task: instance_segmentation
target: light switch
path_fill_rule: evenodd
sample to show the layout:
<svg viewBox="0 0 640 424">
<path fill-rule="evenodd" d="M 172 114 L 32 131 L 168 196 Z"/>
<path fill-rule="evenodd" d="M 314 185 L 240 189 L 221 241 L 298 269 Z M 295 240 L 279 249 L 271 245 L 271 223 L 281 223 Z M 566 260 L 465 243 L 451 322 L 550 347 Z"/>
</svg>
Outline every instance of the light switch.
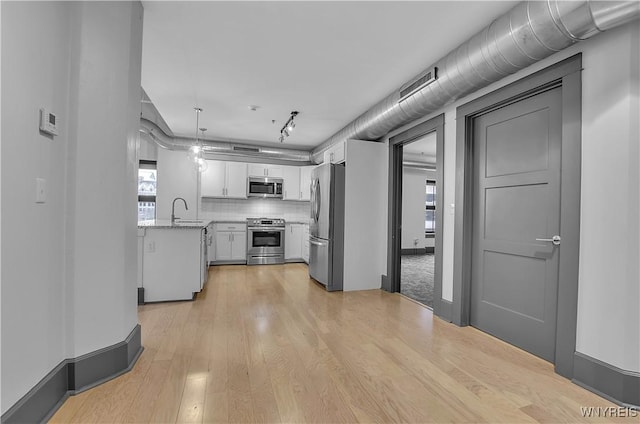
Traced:
<svg viewBox="0 0 640 424">
<path fill-rule="evenodd" d="M 36 178 L 36 203 L 45 203 L 46 199 L 46 180 L 42 178 Z"/>
</svg>

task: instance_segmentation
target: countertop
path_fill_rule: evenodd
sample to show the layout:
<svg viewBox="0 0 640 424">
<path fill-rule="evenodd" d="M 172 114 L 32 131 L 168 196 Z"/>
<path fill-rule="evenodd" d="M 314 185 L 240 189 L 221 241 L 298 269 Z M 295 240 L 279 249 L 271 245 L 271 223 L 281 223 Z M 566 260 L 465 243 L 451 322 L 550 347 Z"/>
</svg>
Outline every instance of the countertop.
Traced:
<svg viewBox="0 0 640 424">
<path fill-rule="evenodd" d="M 169 220 L 147 220 L 138 222 L 138 228 L 141 229 L 147 228 L 158 229 L 202 229 L 208 226 L 213 220 L 182 220 L 178 219 L 173 223 Z"/>
<path fill-rule="evenodd" d="M 179 219 L 172 224 L 170 220 L 162 219 L 164 220 L 147 220 L 138 222 L 138 228 L 141 229 L 149 228 L 160 229 L 201 229 L 206 227 L 212 223 L 246 224 L 246 220 L 230 219 L 209 219 L 195 220 L 186 219 L 184 221 Z M 285 220 L 285 224 L 300 224 L 309 225 L 309 220 Z"/>
</svg>

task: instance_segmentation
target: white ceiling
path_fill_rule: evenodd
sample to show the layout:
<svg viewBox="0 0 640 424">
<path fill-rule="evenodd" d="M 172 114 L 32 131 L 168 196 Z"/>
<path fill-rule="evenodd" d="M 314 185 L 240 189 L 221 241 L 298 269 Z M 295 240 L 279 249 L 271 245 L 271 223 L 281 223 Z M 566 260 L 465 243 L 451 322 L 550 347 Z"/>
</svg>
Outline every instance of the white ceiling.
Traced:
<svg viewBox="0 0 640 424">
<path fill-rule="evenodd" d="M 188 2 L 144 1 L 142 86 L 175 135 L 194 137 L 196 125 L 195 106 L 203 108 L 199 127 L 207 127 L 206 138 L 226 140 L 240 140 L 247 143 L 307 149 L 315 147 L 369 108 L 518 3 L 511 1 L 282 1 L 233 2 L 213 1 Z M 296 119 L 297 128 L 283 145 L 278 142 L 279 131 L 293 109 L 301 112 Z M 259 105 L 257 111 L 251 111 L 248 105 Z"/>
</svg>

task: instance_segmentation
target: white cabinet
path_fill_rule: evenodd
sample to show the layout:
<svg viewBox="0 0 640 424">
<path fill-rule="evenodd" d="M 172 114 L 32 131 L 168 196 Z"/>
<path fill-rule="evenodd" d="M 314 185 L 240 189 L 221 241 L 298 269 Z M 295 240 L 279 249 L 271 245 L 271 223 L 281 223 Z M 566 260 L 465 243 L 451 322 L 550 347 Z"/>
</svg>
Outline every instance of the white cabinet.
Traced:
<svg viewBox="0 0 640 424">
<path fill-rule="evenodd" d="M 215 245 L 214 241 L 215 233 L 215 224 L 211 223 L 207 228 L 207 251 L 208 255 L 207 260 L 208 264 L 211 264 L 215 259 Z"/>
<path fill-rule="evenodd" d="M 309 261 L 309 225 L 307 224 L 303 224 L 302 235 L 302 258 L 308 265 Z"/>
<path fill-rule="evenodd" d="M 283 195 L 283 200 L 293 200 L 310 201 L 311 170 L 315 167 L 311 166 L 301 167 L 295 166 L 285 166 L 283 169 L 284 182 Z"/>
<path fill-rule="evenodd" d="M 201 197 L 207 197 L 247 198 L 246 197 L 247 163 L 208 160 L 208 169 L 201 173 Z"/>
<path fill-rule="evenodd" d="M 324 153 L 324 163 L 342 163 L 346 161 L 345 144 L 344 142 L 340 142 L 327 149 Z"/>
<path fill-rule="evenodd" d="M 306 166 L 300 168 L 300 200 L 307 201 L 311 200 L 310 199 L 311 174 L 314 166 Z"/>
<path fill-rule="evenodd" d="M 286 224 L 285 229 L 285 260 L 289 260 L 293 261 L 302 259 L 302 240 L 303 228 L 304 224 L 293 223 L 291 224 Z"/>
<path fill-rule="evenodd" d="M 242 263 L 246 262 L 246 224 L 222 223 L 215 224 L 214 240 L 215 262 Z"/>
<path fill-rule="evenodd" d="M 283 167 L 278 165 L 260 164 L 255 164 L 251 163 L 253 164 L 249 164 L 248 171 L 248 176 L 267 177 L 276 177 L 283 178 Z"/>
<path fill-rule="evenodd" d="M 283 169 L 283 200 L 300 200 L 300 167 L 294 166 L 285 166 Z"/>
</svg>

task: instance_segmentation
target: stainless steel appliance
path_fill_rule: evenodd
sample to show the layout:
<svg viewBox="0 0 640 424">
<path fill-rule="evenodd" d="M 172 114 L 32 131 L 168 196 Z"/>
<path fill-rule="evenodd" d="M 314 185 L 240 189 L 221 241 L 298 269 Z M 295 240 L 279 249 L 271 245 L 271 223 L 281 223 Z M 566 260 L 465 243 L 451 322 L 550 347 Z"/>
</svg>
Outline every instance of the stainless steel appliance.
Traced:
<svg viewBox="0 0 640 424">
<path fill-rule="evenodd" d="M 283 178 L 261 177 L 247 177 L 247 197 L 276 198 L 283 198 Z"/>
<path fill-rule="evenodd" d="M 284 219 L 254 218 L 247 218 L 247 265 L 266 264 L 284 264 L 285 223 Z"/>
<path fill-rule="evenodd" d="M 343 290 L 344 249 L 344 225 L 345 169 L 344 165 L 327 163 L 314 168 L 311 175 L 311 211 L 309 247 L 309 273 L 312 278 L 324 285 L 328 291 Z"/>
</svg>

